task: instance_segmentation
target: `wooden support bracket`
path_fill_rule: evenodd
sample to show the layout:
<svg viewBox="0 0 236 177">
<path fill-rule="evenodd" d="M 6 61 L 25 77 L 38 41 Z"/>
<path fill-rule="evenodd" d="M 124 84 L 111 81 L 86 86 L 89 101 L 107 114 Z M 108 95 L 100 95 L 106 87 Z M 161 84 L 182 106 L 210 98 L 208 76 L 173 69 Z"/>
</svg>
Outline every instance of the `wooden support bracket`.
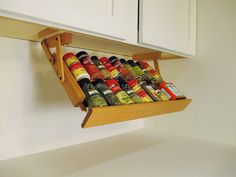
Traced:
<svg viewBox="0 0 236 177">
<path fill-rule="evenodd" d="M 67 45 L 71 43 L 72 41 L 72 35 L 69 33 L 64 33 L 62 34 L 58 34 L 48 38 L 44 39 L 41 43 L 45 53 L 49 60 L 52 65 L 58 65 L 54 68 L 56 68 L 56 71 L 55 71 L 59 79 L 63 82 L 65 82 L 65 75 L 63 62 L 62 53 L 62 45 Z M 56 48 L 56 53 L 54 54 L 51 53 L 50 48 Z M 48 34 L 44 33 L 46 34 L 42 33 L 47 36 Z M 42 37 L 42 34 L 41 35 Z"/>
<path fill-rule="evenodd" d="M 133 60 L 138 60 L 136 61 L 142 60 L 149 61 L 153 61 L 154 65 L 156 71 L 160 74 L 160 68 L 159 70 L 158 60 L 161 59 L 161 52 L 150 52 L 152 53 L 148 53 L 136 54 L 132 56 Z"/>
</svg>

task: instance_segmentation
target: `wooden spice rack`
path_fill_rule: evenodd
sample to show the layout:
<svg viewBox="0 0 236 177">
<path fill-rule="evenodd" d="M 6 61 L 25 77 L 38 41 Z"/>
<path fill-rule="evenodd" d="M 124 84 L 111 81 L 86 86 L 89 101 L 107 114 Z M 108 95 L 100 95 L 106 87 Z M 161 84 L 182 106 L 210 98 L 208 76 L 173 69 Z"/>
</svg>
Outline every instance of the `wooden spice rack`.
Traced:
<svg viewBox="0 0 236 177">
<path fill-rule="evenodd" d="M 82 127 L 85 128 L 104 125 L 107 124 L 141 118 L 157 115 L 174 112 L 181 111 L 191 102 L 191 99 L 183 99 L 185 100 L 164 101 L 160 102 L 137 104 L 127 105 L 113 106 L 90 108 L 88 109 L 87 114 L 82 124 Z M 61 82 L 65 89 L 72 103 L 76 107 L 80 107 L 82 111 L 86 111 L 83 103 L 85 96 L 80 87 L 64 62 L 62 57 L 61 45 L 69 45 L 72 41 L 72 33 L 65 33 L 53 35 L 52 37 L 48 37 L 44 38 L 45 36 L 50 36 L 50 34 L 53 34 L 57 31 L 50 29 L 45 29 L 39 33 L 39 37 L 44 39 L 42 40 L 41 44 L 48 59 Z M 143 60 L 152 59 L 154 63 L 155 69 L 160 72 L 157 60 L 161 58 L 161 52 L 151 52 L 149 53 L 135 54 L 131 56 L 135 60 Z M 56 53 L 54 54 L 50 53 L 50 48 L 56 48 Z"/>
<path fill-rule="evenodd" d="M 77 32 L 54 28 L 43 25 L 4 17 L 0 17 L 0 23 L 2 24 L 2 28 L 0 28 L 0 36 L 22 39 L 33 41 L 40 41 L 43 49 L 51 65 L 59 79 L 72 103 L 76 107 L 80 107 L 84 112 L 86 109 L 83 104 L 85 96 L 80 87 L 64 62 L 62 58 L 62 46 L 64 45 L 81 48 L 123 55 L 130 56 L 135 60 L 153 60 L 156 71 L 160 72 L 158 64 L 158 60 L 175 59 L 184 57 L 173 54 L 162 52 L 152 49 L 130 44 L 124 42 L 116 41 Z M 184 100 L 166 101 L 149 103 L 126 105 L 91 108 L 87 110 L 87 114 L 82 124 L 83 128 L 93 127 L 118 122 L 125 121 L 174 112 L 180 111 L 184 110 L 191 101 L 191 99 L 182 99 Z M 50 49 L 56 48 L 56 53 L 52 53 Z"/>
</svg>

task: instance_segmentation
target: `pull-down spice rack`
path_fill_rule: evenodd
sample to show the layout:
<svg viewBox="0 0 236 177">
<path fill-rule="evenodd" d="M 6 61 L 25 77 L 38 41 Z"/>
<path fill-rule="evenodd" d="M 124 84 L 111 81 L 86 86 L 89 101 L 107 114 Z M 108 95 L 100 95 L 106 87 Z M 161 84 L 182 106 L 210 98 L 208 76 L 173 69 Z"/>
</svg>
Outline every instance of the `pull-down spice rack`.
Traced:
<svg viewBox="0 0 236 177">
<path fill-rule="evenodd" d="M 146 60 L 154 62 L 155 69 L 159 72 L 158 60 L 173 59 L 182 57 L 172 54 L 170 54 L 147 48 L 122 42 L 111 40 L 85 34 L 52 28 L 44 25 L 27 22 L 3 17 L 0 17 L 0 21 L 3 25 L 4 29 L 0 29 L 0 36 L 10 37 L 35 41 L 40 41 L 43 49 L 51 65 L 59 79 L 72 103 L 74 107 L 80 107 L 82 111 L 86 111 L 86 109 L 83 104 L 85 97 L 83 92 L 70 71 L 62 59 L 62 46 L 66 45 L 81 48 L 123 55 L 130 56 L 135 60 Z M 191 101 L 191 99 L 184 99 L 180 100 L 175 100 L 149 103 L 125 105 L 90 108 L 88 108 L 86 116 L 82 124 L 83 128 L 93 127 L 108 124 L 153 116 L 163 114 L 181 111 L 184 110 Z M 51 52 L 51 48 L 56 48 L 56 53 Z M 13 29 L 18 29 L 17 32 Z"/>
</svg>

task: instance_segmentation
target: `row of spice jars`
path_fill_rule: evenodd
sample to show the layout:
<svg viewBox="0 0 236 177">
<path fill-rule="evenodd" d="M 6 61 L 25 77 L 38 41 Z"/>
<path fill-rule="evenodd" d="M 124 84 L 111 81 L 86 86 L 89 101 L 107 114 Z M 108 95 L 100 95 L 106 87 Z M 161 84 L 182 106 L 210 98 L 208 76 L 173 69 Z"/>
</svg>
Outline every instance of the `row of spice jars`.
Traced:
<svg viewBox="0 0 236 177">
<path fill-rule="evenodd" d="M 148 102 L 159 101 L 173 99 L 186 98 L 173 84 L 163 82 L 161 76 L 145 62 L 136 62 L 135 64 L 133 60 L 127 60 L 121 59 L 116 58 L 118 57 L 113 56 L 109 58 L 103 57 L 99 59 L 95 56 L 90 58 L 86 52 L 82 51 L 76 54 L 76 56 L 72 53 L 65 54 L 63 58 L 72 73 L 85 93 L 86 97 L 86 102 L 89 107 L 105 106 L 110 105 L 127 104 Z M 93 80 L 92 84 L 89 79 Z M 103 80 L 106 80 L 106 84 L 105 84 Z M 160 89 L 157 89 L 159 85 Z"/>
</svg>

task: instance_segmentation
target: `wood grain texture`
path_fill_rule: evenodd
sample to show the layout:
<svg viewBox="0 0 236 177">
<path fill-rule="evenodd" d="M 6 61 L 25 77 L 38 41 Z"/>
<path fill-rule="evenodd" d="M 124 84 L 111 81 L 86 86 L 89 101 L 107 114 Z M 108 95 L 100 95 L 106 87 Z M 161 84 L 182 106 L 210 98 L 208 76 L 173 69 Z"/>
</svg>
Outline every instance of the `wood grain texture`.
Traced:
<svg viewBox="0 0 236 177">
<path fill-rule="evenodd" d="M 50 36 L 54 35 L 59 32 L 59 30 L 50 28 L 46 28 L 48 29 L 45 29 L 41 31 L 38 33 L 38 37 L 39 39 L 46 38 L 50 37 Z"/>
<path fill-rule="evenodd" d="M 191 102 L 191 99 L 184 99 L 182 100 L 178 100 L 166 101 L 150 103 L 138 104 L 126 105 L 116 106 L 100 107 L 94 108 L 90 108 L 86 117 L 82 125 L 83 128 L 87 128 L 92 127 L 104 125 L 119 122 L 126 121 L 136 119 L 144 118 L 157 115 L 175 112 L 181 111 L 185 109 L 187 105 Z"/>
</svg>

